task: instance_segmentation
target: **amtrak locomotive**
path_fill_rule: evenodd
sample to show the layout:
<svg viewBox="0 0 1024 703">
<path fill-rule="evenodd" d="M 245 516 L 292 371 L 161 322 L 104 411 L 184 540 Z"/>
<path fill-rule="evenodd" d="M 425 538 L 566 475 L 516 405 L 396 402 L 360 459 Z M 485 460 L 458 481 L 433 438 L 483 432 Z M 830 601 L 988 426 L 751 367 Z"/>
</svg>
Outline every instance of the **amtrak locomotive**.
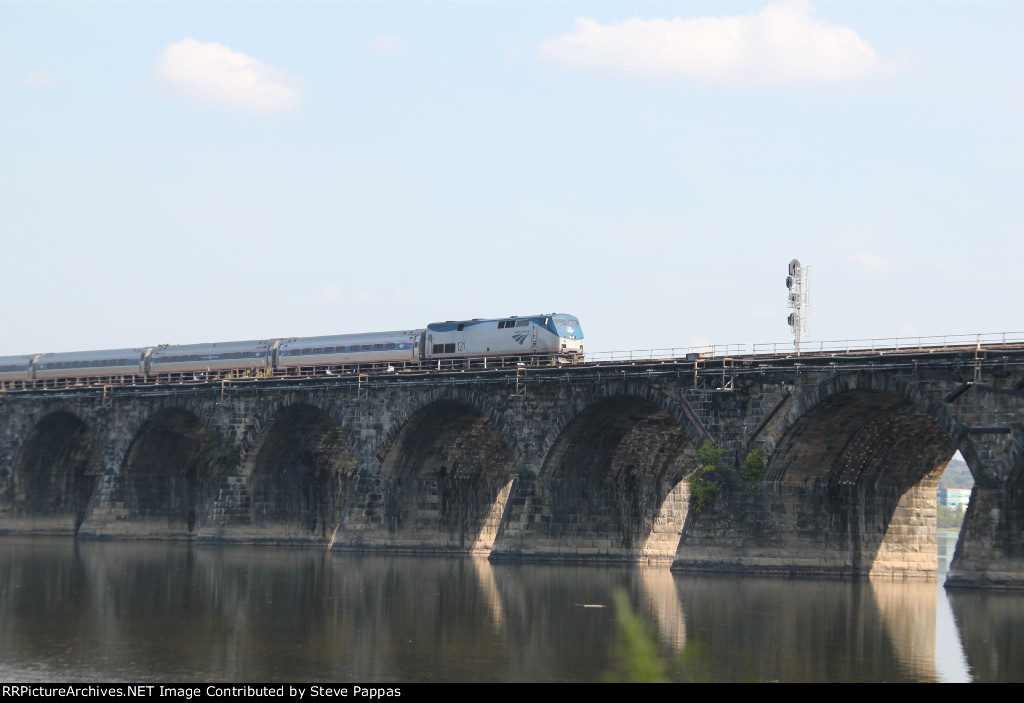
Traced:
<svg viewBox="0 0 1024 703">
<path fill-rule="evenodd" d="M 0 383 L 12 388 L 19 382 L 56 380 L 64 383 L 100 379 L 201 379 L 237 373 L 262 376 L 405 369 L 485 367 L 506 363 L 573 362 L 583 359 L 584 337 L 577 318 L 568 313 L 431 323 L 423 329 L 373 333 L 183 345 L 164 345 L 145 348 L 0 357 Z"/>
</svg>

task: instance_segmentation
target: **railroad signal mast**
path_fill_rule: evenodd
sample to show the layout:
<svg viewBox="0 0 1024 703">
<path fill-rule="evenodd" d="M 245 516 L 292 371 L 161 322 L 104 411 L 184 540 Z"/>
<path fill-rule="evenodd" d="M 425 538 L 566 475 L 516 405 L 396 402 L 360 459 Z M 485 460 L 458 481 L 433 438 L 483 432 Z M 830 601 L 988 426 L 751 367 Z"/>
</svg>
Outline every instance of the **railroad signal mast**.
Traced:
<svg viewBox="0 0 1024 703">
<path fill-rule="evenodd" d="M 797 259 L 793 259 L 789 264 L 786 285 L 789 291 L 788 300 L 788 307 L 794 311 L 788 316 L 788 324 L 793 329 L 795 351 L 799 355 L 802 336 L 808 335 L 810 278 L 810 266 L 803 267 Z"/>
</svg>

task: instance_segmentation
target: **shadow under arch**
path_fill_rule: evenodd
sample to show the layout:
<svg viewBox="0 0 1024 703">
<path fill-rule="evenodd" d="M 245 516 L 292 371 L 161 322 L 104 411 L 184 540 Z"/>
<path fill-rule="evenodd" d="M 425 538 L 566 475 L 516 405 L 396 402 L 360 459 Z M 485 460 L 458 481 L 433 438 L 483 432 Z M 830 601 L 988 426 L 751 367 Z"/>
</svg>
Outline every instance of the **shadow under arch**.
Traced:
<svg viewBox="0 0 1024 703">
<path fill-rule="evenodd" d="M 177 406 L 160 410 L 147 420 L 137 432 L 127 451 L 119 473 L 113 480 L 105 510 L 110 513 L 90 516 L 90 532 L 103 535 L 145 538 L 192 538 L 199 528 L 212 499 L 217 473 L 210 433 L 200 419 L 189 410 Z M 135 523 L 131 526 L 125 525 L 123 535 L 116 523 Z M 145 529 L 139 526 L 139 520 L 146 523 Z"/>
<path fill-rule="evenodd" d="M 82 420 L 68 411 L 57 411 L 43 417 L 30 431 L 15 461 L 11 483 L 2 503 L 8 505 L 7 516 L 0 525 L 0 529 L 11 529 L 23 533 L 56 534 L 75 534 L 85 518 L 88 506 L 105 466 L 95 436 Z"/>
<path fill-rule="evenodd" d="M 327 413 L 311 405 L 297 404 L 280 408 L 254 440 L 242 464 L 240 477 L 225 477 L 215 505 L 203 533 L 203 538 L 254 543 L 295 543 L 330 544 L 338 529 L 352 481 L 358 470 L 357 457 L 341 426 Z"/>
<path fill-rule="evenodd" d="M 958 447 L 948 432 L 928 413 L 911 400 L 894 391 L 865 388 L 842 388 L 811 406 L 785 429 L 767 460 L 764 474 L 768 489 L 775 493 L 770 502 L 780 510 L 772 518 L 774 530 L 786 535 L 787 548 L 804 563 L 817 565 L 806 570 L 839 573 L 902 576 L 934 576 L 937 566 L 935 511 L 937 481 Z"/>
<path fill-rule="evenodd" d="M 461 400 L 441 397 L 421 407 L 406 420 L 384 455 L 378 475 L 361 481 L 361 501 L 359 507 L 349 512 L 337 544 L 338 548 L 395 550 L 399 551 L 488 552 L 493 544 L 515 472 L 513 453 L 499 429 L 478 408 Z"/>
<path fill-rule="evenodd" d="M 676 554 L 688 507 L 688 487 L 683 479 L 700 465 L 696 450 L 686 429 L 667 411 L 644 397 L 623 394 L 604 397 L 583 408 L 569 421 L 550 448 L 537 478 L 519 480 L 495 557 L 577 558 L 582 559 L 671 561 Z"/>
</svg>

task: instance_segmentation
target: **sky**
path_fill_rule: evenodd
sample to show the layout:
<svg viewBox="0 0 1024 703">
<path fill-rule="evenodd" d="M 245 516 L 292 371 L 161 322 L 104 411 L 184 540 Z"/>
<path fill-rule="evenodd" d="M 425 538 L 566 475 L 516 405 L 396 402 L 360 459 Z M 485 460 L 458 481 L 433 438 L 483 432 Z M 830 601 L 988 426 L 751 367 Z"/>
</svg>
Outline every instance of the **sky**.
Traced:
<svg viewBox="0 0 1024 703">
<path fill-rule="evenodd" d="M 1024 2 L 922 2 L 912 2 L 10 2 L 0 5 L 0 355 L 411 329 L 436 321 L 556 312 L 578 315 L 591 352 L 790 340 L 785 278 L 791 258 L 810 266 L 809 341 L 1023 331 L 1019 284 L 1024 236 Z"/>
</svg>

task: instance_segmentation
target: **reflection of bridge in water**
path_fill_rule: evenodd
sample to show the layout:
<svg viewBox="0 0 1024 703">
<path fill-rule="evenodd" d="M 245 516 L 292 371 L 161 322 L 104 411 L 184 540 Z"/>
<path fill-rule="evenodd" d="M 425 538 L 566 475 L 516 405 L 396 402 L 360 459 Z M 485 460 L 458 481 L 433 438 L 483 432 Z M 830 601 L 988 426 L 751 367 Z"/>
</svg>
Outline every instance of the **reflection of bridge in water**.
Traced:
<svg viewBox="0 0 1024 703">
<path fill-rule="evenodd" d="M 318 678 L 383 681 L 458 680 L 519 681 L 594 680 L 614 667 L 615 615 L 610 594 L 625 589 L 634 610 L 650 627 L 673 680 L 740 681 L 934 681 L 956 673 L 937 659 L 961 657 L 974 681 L 1012 681 L 1021 679 L 1024 615 L 1021 594 L 956 590 L 948 594 L 955 626 L 947 631 L 935 613 L 948 607 L 932 581 L 778 579 L 706 574 L 679 575 L 658 567 L 623 568 L 378 555 L 335 554 L 309 549 L 259 549 L 148 542 L 125 543 L 8 537 L 0 554 L 0 576 L 6 584 L 0 650 L 9 679 L 43 671 L 68 679 L 108 676 L 234 680 L 267 677 L 283 680 Z"/>
<path fill-rule="evenodd" d="M 0 531 L 122 538 L 181 538 L 229 542 L 326 544 L 337 550 L 480 553 L 496 558 L 656 561 L 687 569 L 823 574 L 926 575 L 935 573 L 935 485 L 950 456 L 959 448 L 976 483 L 948 583 L 1013 587 L 1024 586 L 1024 428 L 1019 410 L 1024 397 L 1024 348 L 988 343 L 971 347 L 810 353 L 798 356 L 747 355 L 598 363 L 561 367 L 294 379 L 6 392 L 0 399 Z M 727 447 L 728 467 L 715 473 L 721 489 L 711 506 L 697 516 L 689 510 L 687 479 L 700 464 L 696 449 L 710 437 Z M 738 467 L 753 448 L 763 449 L 766 464 L 761 478 L 749 483 Z"/>
</svg>

